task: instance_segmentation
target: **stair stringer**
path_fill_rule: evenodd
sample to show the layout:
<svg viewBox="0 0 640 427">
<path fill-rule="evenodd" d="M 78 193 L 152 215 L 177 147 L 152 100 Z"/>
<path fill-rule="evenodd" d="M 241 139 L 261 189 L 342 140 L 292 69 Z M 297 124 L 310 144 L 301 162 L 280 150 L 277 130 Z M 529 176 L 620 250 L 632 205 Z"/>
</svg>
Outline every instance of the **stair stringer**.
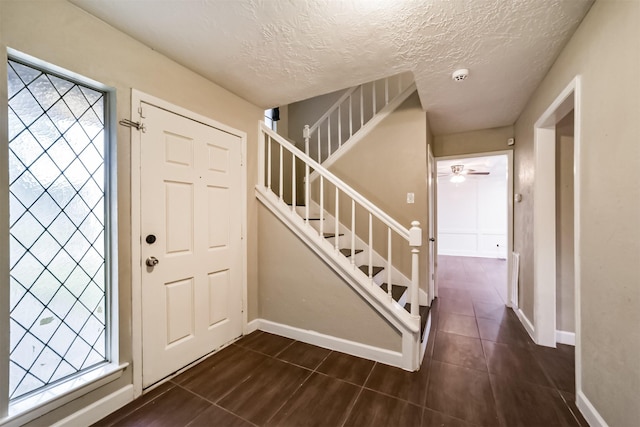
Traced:
<svg viewBox="0 0 640 427">
<path fill-rule="evenodd" d="M 416 82 L 414 82 L 381 109 L 367 122 L 325 160 L 320 164 L 327 169 L 365 137 L 387 117 L 397 109 L 411 94 L 417 90 Z M 320 175 L 314 170 L 310 175 L 309 181 L 312 182 Z"/>
<path fill-rule="evenodd" d="M 402 359 L 398 367 L 410 371 L 414 371 L 420 368 L 421 355 L 420 318 L 411 316 L 406 310 L 395 302 L 376 284 L 372 284 L 364 274 L 346 258 L 335 253 L 334 247 L 324 237 L 320 237 L 315 229 L 306 223 L 300 216 L 273 193 L 269 194 L 258 186 L 256 190 L 256 197 L 284 224 L 302 240 L 309 248 L 338 274 L 357 293 L 375 310 L 400 332 L 402 336 Z"/>
</svg>

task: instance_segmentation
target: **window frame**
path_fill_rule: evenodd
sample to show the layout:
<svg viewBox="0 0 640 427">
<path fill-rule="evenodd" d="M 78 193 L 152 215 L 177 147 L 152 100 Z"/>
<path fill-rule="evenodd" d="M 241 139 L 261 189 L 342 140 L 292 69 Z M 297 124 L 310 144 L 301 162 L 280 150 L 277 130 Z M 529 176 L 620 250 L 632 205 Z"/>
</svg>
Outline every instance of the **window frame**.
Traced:
<svg viewBox="0 0 640 427">
<path fill-rule="evenodd" d="M 266 125 L 275 132 L 277 132 L 277 123 L 274 119 L 273 121 L 273 116 L 274 108 L 270 108 L 270 109 L 265 110 L 264 115 L 265 120 L 264 120 Z"/>
<path fill-rule="evenodd" d="M 105 241 L 105 349 L 106 361 L 95 366 L 77 373 L 62 381 L 42 387 L 38 391 L 12 401 L 9 400 L 9 342 L 10 337 L 9 284 L 10 265 L 9 236 L 9 188 L 8 173 L 0 175 L 0 198 L 3 202 L 0 211 L 0 281 L 8 284 L 0 289 L 0 349 L 6 349 L 0 353 L 0 425 L 19 425 L 32 420 L 120 377 L 129 363 L 121 364 L 119 350 L 118 257 L 116 112 L 116 89 L 63 68 L 38 59 L 8 47 L 2 58 L 4 64 L 0 71 L 0 77 L 4 82 L 0 91 L 0 115 L 0 127 L 8 130 L 8 98 L 7 85 L 9 60 L 14 61 L 100 92 L 104 93 L 104 185 L 105 223 L 104 227 Z M 8 133 L 4 132 L 0 137 L 0 169 L 8 170 Z"/>
</svg>

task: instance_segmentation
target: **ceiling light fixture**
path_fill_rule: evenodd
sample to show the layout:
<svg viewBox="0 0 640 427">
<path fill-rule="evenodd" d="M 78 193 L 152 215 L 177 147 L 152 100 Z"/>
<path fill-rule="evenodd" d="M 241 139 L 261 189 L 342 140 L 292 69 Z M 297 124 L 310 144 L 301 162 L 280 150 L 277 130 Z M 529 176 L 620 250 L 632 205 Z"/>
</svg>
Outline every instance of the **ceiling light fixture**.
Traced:
<svg viewBox="0 0 640 427">
<path fill-rule="evenodd" d="M 464 80 L 468 78 L 469 74 L 469 70 L 467 69 L 458 69 L 452 73 L 452 79 L 457 82 L 463 81 Z"/>
<path fill-rule="evenodd" d="M 459 165 L 452 165 L 451 168 L 453 175 L 450 179 L 450 182 L 457 184 L 465 181 L 465 177 L 462 174 L 464 167 L 464 165 L 457 164 Z"/>
</svg>

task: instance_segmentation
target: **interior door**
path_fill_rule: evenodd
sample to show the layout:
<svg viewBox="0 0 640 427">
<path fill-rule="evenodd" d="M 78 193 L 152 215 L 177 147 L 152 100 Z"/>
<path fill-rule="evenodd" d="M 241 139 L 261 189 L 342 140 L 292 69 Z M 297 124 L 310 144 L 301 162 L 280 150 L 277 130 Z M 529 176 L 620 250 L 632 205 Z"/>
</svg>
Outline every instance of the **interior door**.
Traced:
<svg viewBox="0 0 640 427">
<path fill-rule="evenodd" d="M 242 322 L 241 175 L 241 139 L 231 134 L 142 102 L 142 119 L 145 129 L 141 136 L 141 228 L 143 387 L 147 387 L 242 334 Z"/>
<path fill-rule="evenodd" d="M 428 227 L 429 233 L 429 240 L 428 249 L 429 253 L 428 257 L 429 269 L 429 303 L 437 296 L 436 276 L 437 278 L 436 265 L 436 250 L 437 246 L 435 245 L 436 229 L 436 208 L 435 204 L 437 199 L 436 196 L 436 174 L 437 170 L 435 161 L 430 147 L 428 147 L 428 205 L 429 213 L 428 211 L 429 223 Z"/>
</svg>

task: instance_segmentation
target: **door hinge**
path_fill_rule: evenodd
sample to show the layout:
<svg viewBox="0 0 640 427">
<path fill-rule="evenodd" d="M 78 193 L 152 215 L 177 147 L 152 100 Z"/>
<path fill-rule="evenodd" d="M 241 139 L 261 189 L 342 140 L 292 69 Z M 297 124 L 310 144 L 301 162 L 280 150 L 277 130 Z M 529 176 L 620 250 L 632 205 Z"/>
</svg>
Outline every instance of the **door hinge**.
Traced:
<svg viewBox="0 0 640 427">
<path fill-rule="evenodd" d="M 119 124 L 126 127 L 132 127 L 139 131 L 146 132 L 146 128 L 144 124 L 141 122 L 134 122 L 131 120 L 127 119 L 123 119 L 119 121 Z"/>
</svg>

